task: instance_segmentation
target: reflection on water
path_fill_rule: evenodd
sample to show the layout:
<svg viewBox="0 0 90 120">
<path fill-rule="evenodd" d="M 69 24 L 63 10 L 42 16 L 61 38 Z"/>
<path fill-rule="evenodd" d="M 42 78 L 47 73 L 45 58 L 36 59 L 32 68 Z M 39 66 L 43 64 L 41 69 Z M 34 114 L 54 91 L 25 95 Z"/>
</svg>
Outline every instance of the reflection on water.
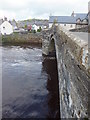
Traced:
<svg viewBox="0 0 90 120">
<path fill-rule="evenodd" d="M 47 118 L 47 119 L 50 118 L 59 118 L 59 105 L 58 88 L 57 69 L 56 61 L 55 59 L 49 60 L 51 59 L 47 58 L 46 59 L 42 57 L 42 51 L 40 47 L 33 47 L 29 46 L 25 47 L 15 46 L 11 46 L 6 47 L 2 47 L 2 54 L 3 58 L 2 67 L 2 102 L 3 100 L 2 106 L 3 114 L 3 118 Z"/>
<path fill-rule="evenodd" d="M 56 62 L 57 64 L 55 57 L 54 59 L 46 58 L 48 59 L 44 59 L 43 64 L 43 71 L 47 71 L 46 72 L 48 75 L 47 82 L 47 86 L 46 87 L 49 92 L 48 97 L 49 98 L 48 101 L 49 112 L 49 116 L 47 117 L 52 118 L 59 118 L 60 116 L 59 112 L 60 114 L 59 107 L 59 91 L 58 76 L 57 70 L 57 66 Z"/>
</svg>

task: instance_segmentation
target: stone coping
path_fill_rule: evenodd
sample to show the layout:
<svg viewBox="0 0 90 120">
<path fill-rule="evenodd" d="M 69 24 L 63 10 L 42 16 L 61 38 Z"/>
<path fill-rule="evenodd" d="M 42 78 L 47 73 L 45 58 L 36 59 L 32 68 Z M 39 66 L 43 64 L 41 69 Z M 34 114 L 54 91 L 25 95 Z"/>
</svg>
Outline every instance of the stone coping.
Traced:
<svg viewBox="0 0 90 120">
<path fill-rule="evenodd" d="M 90 62 L 89 61 L 90 55 L 88 47 L 88 42 L 85 41 L 72 33 L 71 33 L 67 30 L 64 28 L 60 26 L 58 26 L 57 30 L 58 28 L 58 31 L 62 37 L 66 37 L 64 38 L 68 40 L 67 41 L 70 45 L 72 41 L 73 45 L 72 43 L 73 46 L 71 46 L 69 45 L 70 48 L 74 57 L 80 64 L 81 65 L 85 67 L 85 68 L 88 72 L 90 75 Z M 75 44 L 76 46 L 75 51 L 72 50 L 74 49 L 72 49 Z"/>
</svg>

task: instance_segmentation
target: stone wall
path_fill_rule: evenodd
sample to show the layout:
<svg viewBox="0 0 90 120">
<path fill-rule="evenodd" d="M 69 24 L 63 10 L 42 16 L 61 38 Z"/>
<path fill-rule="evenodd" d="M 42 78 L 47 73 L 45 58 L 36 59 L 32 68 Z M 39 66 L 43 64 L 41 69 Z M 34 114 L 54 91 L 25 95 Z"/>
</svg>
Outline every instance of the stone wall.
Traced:
<svg viewBox="0 0 90 120">
<path fill-rule="evenodd" d="M 60 105 L 61 117 L 64 118 L 88 118 L 88 114 L 89 110 L 88 108 L 89 102 L 88 100 L 90 92 L 88 86 L 89 88 L 90 82 L 90 70 L 89 66 L 90 66 L 88 62 L 88 44 L 86 43 L 82 40 L 78 39 L 72 35 L 68 32 L 63 29 L 57 28 L 57 32 L 55 35 L 56 50 L 57 56 L 58 70 L 59 78 L 59 82 L 60 100 Z"/>
<path fill-rule="evenodd" d="M 89 25 L 88 30 L 89 34 L 90 32 L 90 0 L 88 3 L 88 14 L 89 12 L 88 17 L 88 27 Z"/>
<path fill-rule="evenodd" d="M 52 35 L 53 31 L 51 33 L 51 29 L 44 31 L 43 31 L 42 35 L 43 33 L 42 44 L 42 52 L 44 55 L 48 55 L 53 54 L 54 51 L 55 53 L 55 45 L 53 37 L 53 33 Z"/>
<path fill-rule="evenodd" d="M 23 44 L 29 44 L 27 45 L 32 44 L 42 44 L 42 38 L 41 34 L 38 34 L 34 33 L 36 34 L 32 33 L 23 34 L 19 33 L 14 33 L 10 35 L 6 35 L 2 36 L 2 45 L 7 44 L 14 44 L 18 45 Z"/>
<path fill-rule="evenodd" d="M 88 118 L 89 112 L 89 103 L 90 93 L 89 89 L 90 81 L 90 64 L 88 60 L 89 55 L 88 50 L 88 43 L 84 42 L 83 40 L 79 39 L 71 34 L 67 31 L 61 28 L 57 27 L 53 28 L 52 27 L 51 33 L 49 32 L 47 33 L 50 33 L 50 39 L 49 36 L 47 40 L 47 38 L 43 39 L 47 41 L 44 42 L 44 47 L 46 44 L 47 49 L 47 54 L 49 49 L 48 45 L 49 47 L 50 44 L 49 39 L 50 41 L 53 37 L 55 41 L 56 54 L 57 58 L 58 70 L 59 86 L 60 102 L 60 110 L 61 118 Z M 44 53 L 46 52 L 45 49 L 43 49 Z M 53 34 L 53 36 L 51 39 L 51 35 Z M 48 44 L 47 43 L 48 41 Z"/>
</svg>

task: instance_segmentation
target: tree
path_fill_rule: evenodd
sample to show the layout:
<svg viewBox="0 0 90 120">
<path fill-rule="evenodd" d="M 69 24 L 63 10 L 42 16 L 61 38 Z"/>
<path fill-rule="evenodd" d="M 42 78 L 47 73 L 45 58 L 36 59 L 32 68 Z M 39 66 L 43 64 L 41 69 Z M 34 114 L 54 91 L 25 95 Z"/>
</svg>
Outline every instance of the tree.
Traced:
<svg viewBox="0 0 90 120">
<path fill-rule="evenodd" d="M 26 23 L 24 27 L 27 28 L 27 27 Z"/>
<path fill-rule="evenodd" d="M 54 26 L 57 22 L 57 19 L 54 19 L 53 24 Z"/>
</svg>

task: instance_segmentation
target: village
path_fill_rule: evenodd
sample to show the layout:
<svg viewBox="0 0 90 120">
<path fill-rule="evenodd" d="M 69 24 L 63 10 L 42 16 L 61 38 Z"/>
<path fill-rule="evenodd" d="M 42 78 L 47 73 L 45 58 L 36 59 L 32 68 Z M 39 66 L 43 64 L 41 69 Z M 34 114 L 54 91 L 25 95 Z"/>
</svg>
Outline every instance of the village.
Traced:
<svg viewBox="0 0 90 120">
<path fill-rule="evenodd" d="M 0 33 L 3 35 L 8 35 L 14 33 L 21 33 L 34 32 L 32 33 L 40 32 L 45 29 L 51 28 L 54 23 L 57 25 L 61 25 L 59 26 L 66 28 L 64 29 L 71 30 L 78 29 L 82 28 L 86 30 L 86 29 L 88 25 L 88 19 L 90 15 L 89 13 L 75 13 L 74 10 L 70 16 L 49 16 L 49 20 L 43 20 L 35 19 L 20 21 L 16 21 L 14 18 L 12 21 L 7 19 L 7 17 L 4 17 L 4 19 L 0 19 Z M 88 33 L 88 30 L 87 31 Z"/>
<path fill-rule="evenodd" d="M 21 0 L 17 1 L 9 0 L 2 0 L 0 8 L 3 4 L 3 6 L 0 10 L 0 73 L 0 107 L 0 120 L 28 119 L 55 120 L 60 120 L 67 119 L 65 120 L 73 119 L 90 120 L 90 92 L 89 88 L 90 84 L 90 65 L 89 61 L 90 55 L 90 48 L 89 44 L 90 38 L 90 2 L 82 0 L 65 0 L 61 1 L 35 0 Z"/>
</svg>

